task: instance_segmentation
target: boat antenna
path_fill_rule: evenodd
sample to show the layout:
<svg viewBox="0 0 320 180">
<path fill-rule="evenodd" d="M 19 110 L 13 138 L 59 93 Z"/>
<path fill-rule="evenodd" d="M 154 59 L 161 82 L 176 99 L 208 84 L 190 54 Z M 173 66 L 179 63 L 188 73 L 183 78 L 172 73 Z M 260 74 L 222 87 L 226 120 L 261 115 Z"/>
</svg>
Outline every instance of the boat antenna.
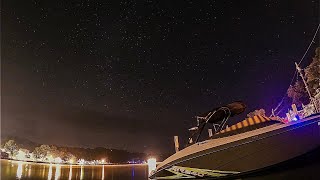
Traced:
<svg viewBox="0 0 320 180">
<path fill-rule="evenodd" d="M 303 60 L 304 59 L 312 44 L 316 42 L 314 41 L 318 32 L 320 27 L 320 23 L 319 23 L 315 33 L 312 39 L 312 40 L 309 45 L 307 49 L 302 57 L 299 62 L 298 65 L 300 65 Z"/>
</svg>

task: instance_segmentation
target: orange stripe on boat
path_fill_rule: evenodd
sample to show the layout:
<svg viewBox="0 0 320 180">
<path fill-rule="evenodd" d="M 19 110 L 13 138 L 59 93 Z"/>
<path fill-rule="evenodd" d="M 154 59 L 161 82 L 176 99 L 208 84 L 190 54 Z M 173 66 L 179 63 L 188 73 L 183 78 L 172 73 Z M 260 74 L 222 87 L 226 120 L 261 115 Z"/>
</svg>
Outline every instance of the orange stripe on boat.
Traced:
<svg viewBox="0 0 320 180">
<path fill-rule="evenodd" d="M 259 115 L 261 122 L 265 122 L 266 120 L 264 117 L 260 116 Z"/>
<path fill-rule="evenodd" d="M 236 124 L 237 128 L 240 129 L 242 128 L 242 123 L 240 122 Z"/>
<path fill-rule="evenodd" d="M 247 120 L 243 120 L 245 121 L 242 121 L 244 127 L 247 127 L 249 125 Z"/>
<path fill-rule="evenodd" d="M 250 125 L 254 125 L 254 122 L 252 118 L 249 118 L 248 120 Z"/>
<path fill-rule="evenodd" d="M 254 118 L 255 124 L 259 124 L 261 122 L 259 118 L 259 116 L 254 116 Z"/>
</svg>

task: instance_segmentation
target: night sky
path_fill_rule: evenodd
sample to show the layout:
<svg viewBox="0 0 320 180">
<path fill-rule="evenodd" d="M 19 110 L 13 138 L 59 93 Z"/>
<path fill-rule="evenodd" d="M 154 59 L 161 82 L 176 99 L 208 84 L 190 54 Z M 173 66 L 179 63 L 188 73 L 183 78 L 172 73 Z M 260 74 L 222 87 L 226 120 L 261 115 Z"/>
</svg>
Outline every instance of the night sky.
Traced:
<svg viewBox="0 0 320 180">
<path fill-rule="evenodd" d="M 124 149 L 149 153 L 174 151 L 173 136 L 178 135 L 184 138 L 188 130 L 195 122 L 194 116 L 207 111 L 217 106 L 237 100 L 243 100 L 248 106 L 245 114 L 258 108 L 265 108 L 268 112 L 278 104 L 288 87 L 295 70 L 294 63 L 300 60 L 311 40 L 319 22 L 319 1 L 304 0 L 214 1 L 187 1 L 152 1 L 106 1 L 77 1 L 3 0 L 1 11 L 1 129 L 2 135 L 12 135 L 22 137 L 39 143 L 85 147 L 103 147 Z M 319 35 L 302 64 L 304 66 L 310 63 L 315 49 L 319 44 Z"/>
</svg>

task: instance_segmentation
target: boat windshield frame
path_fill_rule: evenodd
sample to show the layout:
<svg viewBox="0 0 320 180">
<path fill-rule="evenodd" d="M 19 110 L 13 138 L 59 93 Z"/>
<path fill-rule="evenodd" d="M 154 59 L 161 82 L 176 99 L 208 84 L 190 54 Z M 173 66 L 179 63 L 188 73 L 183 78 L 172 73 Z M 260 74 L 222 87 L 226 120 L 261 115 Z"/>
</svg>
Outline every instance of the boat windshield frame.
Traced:
<svg viewBox="0 0 320 180">
<path fill-rule="evenodd" d="M 192 132 L 189 138 L 188 144 L 191 145 L 189 144 L 197 143 L 199 140 L 204 128 L 209 122 L 209 121 L 213 115 L 217 112 L 223 110 L 226 115 L 221 119 L 220 123 L 212 123 L 214 130 L 214 134 L 221 131 L 224 127 L 226 123 L 230 117 L 231 116 L 231 112 L 230 108 L 226 107 L 227 106 L 223 106 L 215 110 L 210 111 L 206 116 L 196 116 L 197 122 L 197 126 L 190 129 L 189 130 L 195 132 Z M 194 135 L 196 138 L 195 142 L 193 142 Z"/>
</svg>

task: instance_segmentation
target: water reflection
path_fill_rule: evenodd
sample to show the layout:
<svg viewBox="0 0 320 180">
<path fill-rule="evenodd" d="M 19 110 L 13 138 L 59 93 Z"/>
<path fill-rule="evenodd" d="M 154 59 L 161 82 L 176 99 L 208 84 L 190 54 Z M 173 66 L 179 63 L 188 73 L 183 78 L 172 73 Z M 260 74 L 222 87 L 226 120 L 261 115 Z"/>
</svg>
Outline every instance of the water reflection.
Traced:
<svg viewBox="0 0 320 180">
<path fill-rule="evenodd" d="M 52 164 L 49 165 L 48 179 L 49 180 L 53 179 L 52 178 Z"/>
<path fill-rule="evenodd" d="M 104 165 L 102 165 L 102 180 L 104 180 Z"/>
<path fill-rule="evenodd" d="M 99 179 L 103 180 L 110 179 L 147 179 L 147 175 L 146 171 L 148 170 L 146 165 L 98 165 L 94 166 L 86 165 L 64 165 L 37 163 L 31 163 L 27 162 L 15 161 L 1 160 L 0 169 L 1 167 L 0 179 L 7 179 L 32 180 L 36 179 L 43 180 L 45 179 L 50 180 L 68 180 L 79 179 L 88 180 L 92 179 L 94 180 Z"/>
<path fill-rule="evenodd" d="M 32 165 L 30 163 L 28 171 L 28 177 L 32 176 L 31 175 L 31 169 Z"/>
<path fill-rule="evenodd" d="M 132 166 L 132 170 L 131 175 L 132 179 L 134 179 L 135 173 L 134 166 Z"/>
<path fill-rule="evenodd" d="M 69 168 L 69 177 L 68 175 L 69 179 L 70 180 L 72 179 L 72 165 L 70 165 Z"/>
<path fill-rule="evenodd" d="M 16 177 L 19 179 L 21 179 L 23 170 L 22 168 L 23 162 L 18 162 L 18 169 L 17 167 Z"/>
<path fill-rule="evenodd" d="M 45 176 L 46 167 L 42 165 L 41 167 L 42 171 L 42 176 L 41 176 L 43 180 Z"/>
<path fill-rule="evenodd" d="M 81 165 L 80 175 L 80 179 L 82 180 L 84 175 L 83 169 L 83 165 Z"/>
<path fill-rule="evenodd" d="M 55 180 L 58 180 L 61 174 L 61 165 L 56 165 L 55 176 Z"/>
<path fill-rule="evenodd" d="M 93 172 L 94 167 L 91 167 L 91 178 L 92 180 L 95 176 L 94 175 L 94 170 Z"/>
</svg>

